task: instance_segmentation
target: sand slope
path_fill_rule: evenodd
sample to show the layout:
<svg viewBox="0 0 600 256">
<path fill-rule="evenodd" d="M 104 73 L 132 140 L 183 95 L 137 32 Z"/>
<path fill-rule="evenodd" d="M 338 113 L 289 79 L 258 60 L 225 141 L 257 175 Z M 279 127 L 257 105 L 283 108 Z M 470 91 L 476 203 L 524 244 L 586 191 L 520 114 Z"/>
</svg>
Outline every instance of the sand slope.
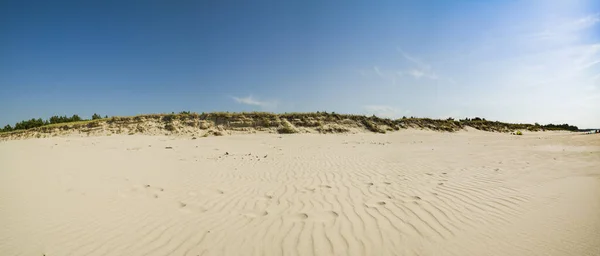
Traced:
<svg viewBox="0 0 600 256">
<path fill-rule="evenodd" d="M 600 136 L 557 132 L 528 133 L 523 136 L 481 132 L 472 130 L 457 133 L 405 130 L 388 134 L 346 134 L 330 135 L 308 134 L 282 135 L 264 134 L 201 138 L 131 135 L 81 138 L 70 137 L 0 142 L 0 255 L 366 255 L 600 255 Z"/>
</svg>

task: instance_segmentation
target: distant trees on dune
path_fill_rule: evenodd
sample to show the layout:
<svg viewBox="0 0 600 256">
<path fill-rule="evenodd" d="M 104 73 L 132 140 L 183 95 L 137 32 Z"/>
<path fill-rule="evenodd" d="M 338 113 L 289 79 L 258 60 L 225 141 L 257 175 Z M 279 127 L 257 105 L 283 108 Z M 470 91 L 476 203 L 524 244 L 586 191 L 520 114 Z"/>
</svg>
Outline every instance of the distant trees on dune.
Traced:
<svg viewBox="0 0 600 256">
<path fill-rule="evenodd" d="M 50 117 L 49 122 L 51 124 L 63 123 L 70 122 L 75 122 L 84 120 L 77 115 L 73 115 L 72 117 L 62 116 L 54 116 Z"/>
<path fill-rule="evenodd" d="M 566 124 L 554 125 L 556 124 L 549 124 L 540 126 L 547 130 L 562 130 L 577 131 L 579 130 L 577 126 L 574 126 Z"/>
<path fill-rule="evenodd" d="M 484 118 L 476 117 L 474 118 L 467 118 L 459 120 L 461 122 L 465 124 L 465 125 L 469 125 L 475 127 L 490 125 L 505 126 L 509 128 L 514 130 L 519 129 L 536 130 L 560 130 L 575 131 L 579 131 L 579 127 L 567 124 L 554 124 L 540 125 L 538 122 L 533 125 L 529 124 L 515 123 L 507 123 L 496 121 L 489 121 Z"/>
<path fill-rule="evenodd" d="M 86 121 L 76 114 L 75 114 L 70 117 L 66 116 L 53 116 L 46 120 L 42 120 L 41 118 L 36 119 L 34 118 L 16 123 L 14 127 L 10 125 L 6 125 L 4 128 L 0 129 L 0 132 L 8 132 L 16 130 L 24 130 L 39 127 L 46 125 L 71 122 Z M 102 117 L 96 113 L 92 116 L 92 120 L 98 119 L 102 119 Z"/>
<path fill-rule="evenodd" d="M 20 130 L 33 128 L 42 126 L 49 123 L 47 122 L 49 121 L 43 121 L 41 118 L 35 119 L 32 118 L 31 120 L 23 121 L 19 122 L 15 124 L 14 130 Z"/>
<path fill-rule="evenodd" d="M 0 129 L 0 132 L 5 132 L 12 131 L 13 129 L 10 125 L 6 125 L 3 129 Z"/>
</svg>

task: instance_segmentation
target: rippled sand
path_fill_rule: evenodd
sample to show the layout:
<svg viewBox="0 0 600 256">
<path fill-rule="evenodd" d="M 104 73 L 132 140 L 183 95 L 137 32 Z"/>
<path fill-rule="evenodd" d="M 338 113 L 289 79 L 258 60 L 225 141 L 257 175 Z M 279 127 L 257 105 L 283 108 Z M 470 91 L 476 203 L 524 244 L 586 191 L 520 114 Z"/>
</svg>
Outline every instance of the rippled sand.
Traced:
<svg viewBox="0 0 600 256">
<path fill-rule="evenodd" d="M 276 135 L 272 134 L 241 135 L 192 139 L 188 137 L 135 136 L 75 137 L 0 142 L 0 255 L 361 255 L 600 255 L 600 135 L 584 135 L 561 132 L 530 133 L 520 136 L 474 131 L 451 133 L 411 130 L 387 134 L 319 135 L 315 134 Z"/>
</svg>

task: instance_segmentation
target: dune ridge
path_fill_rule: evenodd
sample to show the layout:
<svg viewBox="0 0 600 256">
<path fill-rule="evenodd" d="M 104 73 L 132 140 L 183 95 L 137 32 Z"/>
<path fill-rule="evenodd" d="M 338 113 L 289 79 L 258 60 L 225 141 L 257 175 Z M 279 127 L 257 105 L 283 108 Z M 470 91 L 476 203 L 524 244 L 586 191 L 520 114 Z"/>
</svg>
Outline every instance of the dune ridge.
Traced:
<svg viewBox="0 0 600 256">
<path fill-rule="evenodd" d="M 241 113 L 231 113 L 221 112 L 197 114 L 197 113 L 183 112 L 179 114 L 151 114 L 126 117 L 115 117 L 67 123 L 51 124 L 25 130 L 18 130 L 0 133 L 0 140 L 36 138 L 71 135 L 93 136 L 118 134 L 175 135 L 206 136 L 218 136 L 245 133 L 279 133 L 283 134 L 298 133 L 353 133 L 364 132 L 385 133 L 402 129 L 415 128 L 449 132 L 455 132 L 470 127 L 484 131 L 509 133 L 519 130 L 536 131 L 542 131 L 550 129 L 578 129 L 574 126 L 562 125 L 516 124 L 485 120 L 481 118 L 455 120 L 451 118 L 447 119 L 411 118 L 392 119 L 370 116 L 329 113 L 325 112 L 307 113 L 292 113 L 278 114 L 261 112 Z M 42 124 L 43 120 L 39 119 L 38 123 Z"/>
</svg>

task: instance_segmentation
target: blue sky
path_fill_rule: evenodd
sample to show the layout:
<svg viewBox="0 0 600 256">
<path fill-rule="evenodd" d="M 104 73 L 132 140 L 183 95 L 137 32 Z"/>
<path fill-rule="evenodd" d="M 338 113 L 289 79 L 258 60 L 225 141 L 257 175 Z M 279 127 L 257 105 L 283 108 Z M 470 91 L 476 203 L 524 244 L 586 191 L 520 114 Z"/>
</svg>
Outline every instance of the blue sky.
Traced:
<svg viewBox="0 0 600 256">
<path fill-rule="evenodd" d="M 333 111 L 341 113 L 375 114 L 386 117 L 414 116 L 439 118 L 452 117 L 459 118 L 480 116 L 489 119 L 515 122 L 568 123 L 584 127 L 600 127 L 600 3 L 596 1 L 326 1 L 178 1 L 0 1 L 0 125 L 11 124 L 24 119 L 77 114 L 88 117 L 95 112 L 105 115 L 130 115 L 188 110 L 198 112 L 223 111 L 267 111 L 278 112 Z"/>
</svg>

